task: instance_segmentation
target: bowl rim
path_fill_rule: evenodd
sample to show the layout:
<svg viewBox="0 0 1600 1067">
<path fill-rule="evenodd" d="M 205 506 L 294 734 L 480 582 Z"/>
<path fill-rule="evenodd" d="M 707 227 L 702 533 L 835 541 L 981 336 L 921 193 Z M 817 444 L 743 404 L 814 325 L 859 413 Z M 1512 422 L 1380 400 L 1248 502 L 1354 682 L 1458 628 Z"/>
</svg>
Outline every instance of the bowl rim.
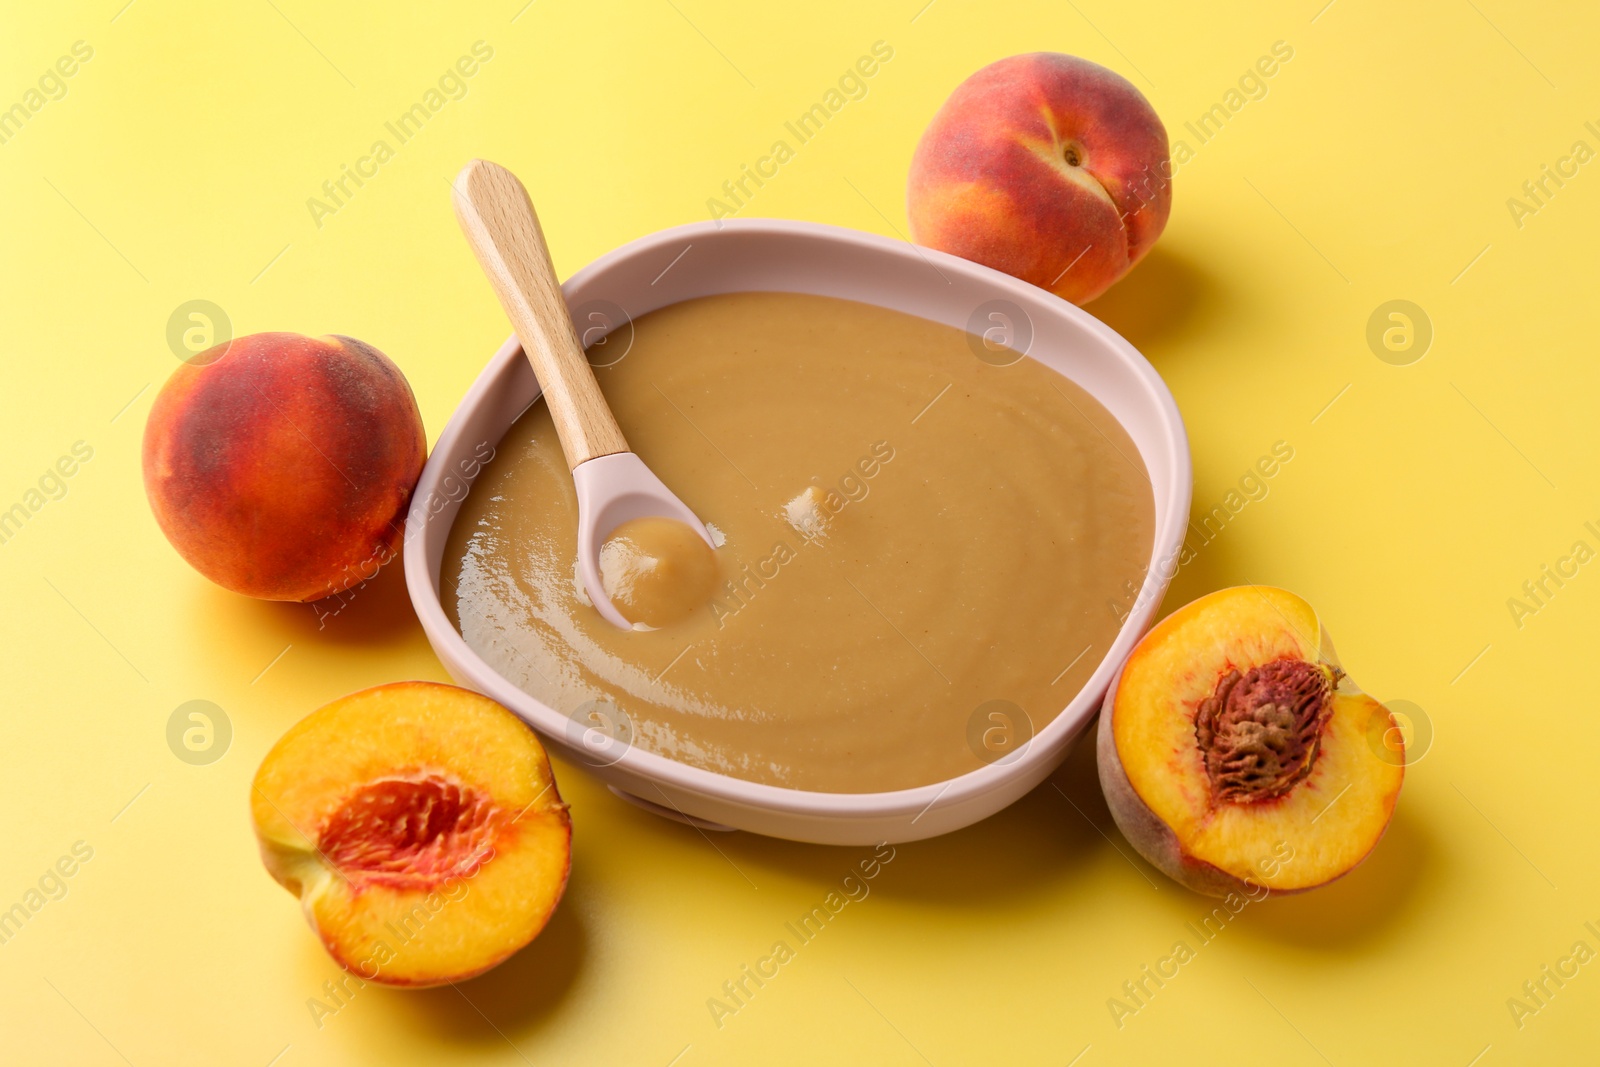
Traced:
<svg viewBox="0 0 1600 1067">
<path fill-rule="evenodd" d="M 570 307 L 595 277 L 628 260 L 730 235 L 817 240 L 839 245 L 846 255 L 858 251 L 901 258 L 914 257 L 945 272 L 957 274 L 1023 306 L 1065 316 L 1118 357 L 1130 379 L 1146 392 L 1157 411 L 1171 475 L 1164 502 L 1151 488 L 1158 513 L 1150 564 L 1127 617 L 1090 677 L 1016 755 L 942 781 L 891 791 L 836 793 L 765 784 L 694 766 L 631 744 L 615 762 L 597 772 L 605 780 L 609 769 L 723 803 L 804 818 L 884 819 L 968 803 L 1030 772 L 1047 775 L 1098 713 L 1103 693 L 1153 619 L 1176 568 L 1186 531 L 1192 494 L 1192 468 L 1185 425 L 1169 388 L 1147 359 L 1118 333 L 1083 309 L 1043 289 L 981 264 L 906 241 L 832 225 L 796 220 L 753 218 L 694 222 L 646 234 L 605 253 L 571 275 L 561 287 Z M 484 404 L 509 361 L 523 358 L 515 333 L 502 344 L 462 397 L 430 452 L 407 512 L 403 561 L 408 593 L 431 645 L 449 669 L 451 659 L 470 677 L 467 683 L 504 704 L 562 752 L 572 753 L 565 727 L 574 721 L 517 687 L 477 655 L 445 615 L 437 570 L 422 547 L 429 537 L 447 537 L 459 511 L 459 500 L 444 523 L 427 508 L 445 476 L 452 473 L 468 416 Z M 1041 761 L 1053 761 L 1045 772 L 1037 772 Z M 870 291 L 858 299 L 874 303 Z"/>
</svg>

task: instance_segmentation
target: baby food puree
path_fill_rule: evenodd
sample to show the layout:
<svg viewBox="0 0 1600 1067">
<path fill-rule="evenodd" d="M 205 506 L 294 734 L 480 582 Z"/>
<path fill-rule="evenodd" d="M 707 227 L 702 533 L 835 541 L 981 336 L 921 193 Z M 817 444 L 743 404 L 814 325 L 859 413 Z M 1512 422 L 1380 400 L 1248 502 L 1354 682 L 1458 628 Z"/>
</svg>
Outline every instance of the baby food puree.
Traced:
<svg viewBox="0 0 1600 1067">
<path fill-rule="evenodd" d="M 643 530 L 615 549 L 607 580 L 631 598 L 633 620 L 662 626 L 626 631 L 611 626 L 587 603 L 576 576 L 576 499 L 549 413 L 538 401 L 513 424 L 466 499 L 450 535 L 442 573 L 444 607 L 468 644 L 498 672 L 550 707 L 577 717 L 603 702 L 606 722 L 626 718 L 634 744 L 685 763 L 756 782 L 828 792 L 872 792 L 932 784 L 980 767 L 995 756 L 979 739 L 995 706 L 1015 706 L 1036 732 L 1059 713 L 1091 674 L 1119 630 L 1119 616 L 1151 557 L 1154 513 L 1152 490 L 1138 451 L 1117 421 L 1082 388 L 1031 359 L 1000 366 L 975 354 L 977 339 L 959 330 L 867 304 L 803 294 L 741 292 L 686 301 L 638 317 L 626 356 L 596 370 L 603 391 L 631 445 L 720 538 L 711 575 L 700 566 L 654 575 L 640 556 L 671 554 L 655 531 Z"/>
</svg>

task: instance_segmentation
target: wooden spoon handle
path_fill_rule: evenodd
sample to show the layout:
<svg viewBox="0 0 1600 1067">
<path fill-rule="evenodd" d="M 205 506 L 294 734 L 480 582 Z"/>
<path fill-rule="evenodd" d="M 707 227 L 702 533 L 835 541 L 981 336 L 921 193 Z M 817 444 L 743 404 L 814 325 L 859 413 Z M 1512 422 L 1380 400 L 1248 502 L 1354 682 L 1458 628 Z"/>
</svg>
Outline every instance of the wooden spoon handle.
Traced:
<svg viewBox="0 0 1600 1067">
<path fill-rule="evenodd" d="M 570 468 L 596 457 L 626 452 L 630 449 L 603 396 L 577 336 L 555 274 L 546 242 L 526 189 L 511 171 L 491 162 L 475 159 L 462 170 L 454 184 L 453 201 L 459 224 L 507 314 L 540 383 Z"/>
</svg>

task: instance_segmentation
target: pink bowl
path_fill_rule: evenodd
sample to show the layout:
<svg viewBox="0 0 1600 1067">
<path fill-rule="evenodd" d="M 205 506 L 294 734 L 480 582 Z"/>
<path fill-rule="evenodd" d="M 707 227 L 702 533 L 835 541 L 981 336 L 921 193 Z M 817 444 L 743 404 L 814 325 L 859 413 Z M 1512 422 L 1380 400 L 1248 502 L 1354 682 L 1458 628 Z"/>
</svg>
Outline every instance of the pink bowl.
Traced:
<svg viewBox="0 0 1600 1067">
<path fill-rule="evenodd" d="M 863 301 L 978 333 L 993 325 L 1014 332 L 1009 339 L 1046 366 L 1078 383 L 1098 399 L 1128 431 L 1149 472 L 1155 500 L 1155 538 L 1146 578 L 1116 639 L 1086 684 L 1026 746 L 996 763 L 940 783 L 890 792 L 835 794 L 757 784 L 684 764 L 638 747 L 585 733 L 572 719 L 523 692 L 479 658 L 449 621 L 440 602 L 439 576 L 448 533 L 477 469 L 478 448 L 494 444 L 539 394 L 539 386 L 514 336 L 502 345 L 468 392 L 434 447 L 416 490 L 406 529 L 405 569 L 409 593 L 433 648 L 454 679 L 506 705 L 530 724 L 558 754 L 589 769 L 619 794 L 651 810 L 708 828 L 737 829 L 815 843 L 854 845 L 915 840 L 963 828 L 1001 810 L 1040 783 L 1059 764 L 1093 717 L 1112 677 L 1151 622 L 1175 570 L 1188 519 L 1193 480 L 1184 427 L 1173 398 L 1156 372 L 1130 344 L 1090 314 L 1030 284 L 957 257 L 874 235 L 812 223 L 772 220 L 732 220 L 685 225 L 640 238 L 596 260 L 562 286 L 582 333 L 591 323 L 615 329 L 618 308 L 631 318 L 689 298 L 735 291 L 792 291 Z"/>
</svg>

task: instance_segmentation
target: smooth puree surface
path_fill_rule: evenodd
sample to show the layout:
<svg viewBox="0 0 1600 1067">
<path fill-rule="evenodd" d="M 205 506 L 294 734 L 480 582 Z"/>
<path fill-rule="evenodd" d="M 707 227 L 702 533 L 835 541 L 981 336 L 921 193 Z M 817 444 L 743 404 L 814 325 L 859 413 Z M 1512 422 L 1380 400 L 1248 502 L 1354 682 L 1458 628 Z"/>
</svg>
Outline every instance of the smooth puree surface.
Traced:
<svg viewBox="0 0 1600 1067">
<path fill-rule="evenodd" d="M 962 331 L 866 304 L 802 294 L 742 293 L 690 300 L 639 317 L 627 355 L 596 374 L 633 450 L 722 538 L 714 598 L 679 621 L 648 631 L 617 630 L 586 604 L 575 575 L 577 502 L 547 408 L 537 402 L 511 427 L 461 506 L 441 567 L 444 606 L 470 646 L 497 671 L 545 704 L 587 723 L 625 718 L 631 743 L 691 765 L 763 783 L 830 792 L 876 792 L 939 782 L 992 762 L 1059 714 L 1104 656 L 1142 580 L 1153 542 L 1154 499 L 1138 450 L 1109 413 L 1081 388 L 1029 358 L 1001 367 L 974 354 L 979 341 Z"/>
</svg>

